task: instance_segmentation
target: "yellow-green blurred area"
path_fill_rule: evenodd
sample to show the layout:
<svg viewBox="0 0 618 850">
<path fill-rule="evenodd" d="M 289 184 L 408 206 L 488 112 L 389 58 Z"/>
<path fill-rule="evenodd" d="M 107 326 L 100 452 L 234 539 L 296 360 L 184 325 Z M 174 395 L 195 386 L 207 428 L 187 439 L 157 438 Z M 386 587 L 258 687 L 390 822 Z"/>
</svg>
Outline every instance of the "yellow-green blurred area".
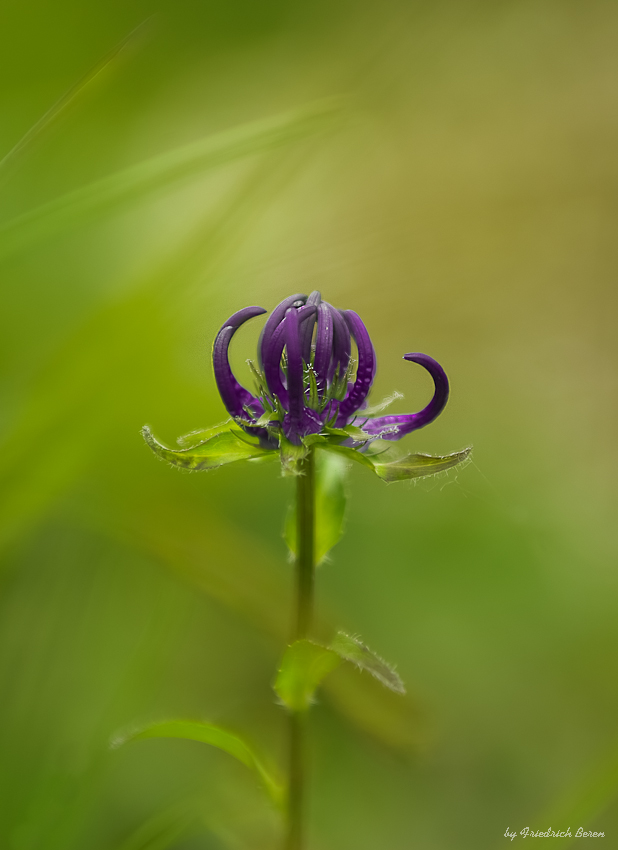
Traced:
<svg viewBox="0 0 618 850">
<path fill-rule="evenodd" d="M 0 166 L 1 360 L 0 847 L 10 850 L 269 850 L 279 847 L 277 816 L 244 765 L 203 744 L 177 740 L 139 741 L 111 751 L 108 740 L 120 729 L 157 718 L 205 718 L 245 734 L 276 766 L 285 764 L 285 718 L 271 687 L 288 633 L 293 576 L 281 534 L 294 484 L 274 465 L 237 464 L 208 473 L 186 474 L 157 461 L 138 434 L 145 422 L 164 443 L 225 419 L 209 363 L 213 337 L 230 313 L 249 304 L 271 309 L 288 294 L 320 289 L 326 301 L 358 311 L 370 330 L 379 362 L 372 400 L 401 390 L 392 412 L 418 410 L 431 395 L 431 380 L 402 354 L 423 351 L 442 362 L 452 383 L 451 401 L 435 424 L 405 439 L 409 450 L 444 454 L 474 444 L 474 463 L 445 477 L 387 485 L 359 466 L 350 471 L 347 533 L 318 574 L 318 600 L 324 629 L 344 628 L 397 666 L 409 696 L 384 699 L 360 673 L 335 670 L 312 713 L 310 850 L 490 850 L 504 844 L 506 828 L 603 829 L 608 848 L 618 836 L 618 596 L 616 510 L 616 306 L 618 175 L 618 6 L 609 0 L 446 1 L 116 0 L 5 1 L 0 10 L 1 121 Z M 256 319 L 233 340 L 232 363 L 246 385 L 262 319 Z M 30 135 L 26 134 L 67 93 L 65 100 Z"/>
</svg>

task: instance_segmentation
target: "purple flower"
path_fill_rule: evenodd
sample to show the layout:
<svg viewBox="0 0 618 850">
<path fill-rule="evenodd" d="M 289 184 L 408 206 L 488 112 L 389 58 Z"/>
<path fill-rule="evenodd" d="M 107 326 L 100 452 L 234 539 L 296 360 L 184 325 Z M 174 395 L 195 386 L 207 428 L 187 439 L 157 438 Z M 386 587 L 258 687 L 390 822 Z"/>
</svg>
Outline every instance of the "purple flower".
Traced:
<svg viewBox="0 0 618 850">
<path fill-rule="evenodd" d="M 255 380 L 254 393 L 240 384 L 231 370 L 227 353 L 233 336 L 246 321 L 267 312 L 259 307 L 246 307 L 230 317 L 217 334 L 213 350 L 214 373 L 219 392 L 232 419 L 210 428 L 195 431 L 179 439 L 180 449 L 169 448 L 156 439 L 147 425 L 141 430 L 145 440 L 158 457 L 178 467 L 194 471 L 207 470 L 241 460 L 265 460 L 279 456 L 284 474 L 302 475 L 302 462 L 315 448 L 345 456 L 374 471 L 383 481 L 392 482 L 438 474 L 461 464 L 469 457 L 470 447 L 442 457 L 407 453 L 391 443 L 433 421 L 443 410 L 449 395 L 449 384 L 443 368 L 427 354 L 409 353 L 403 358 L 423 366 L 433 378 L 435 389 L 432 400 L 421 411 L 411 414 L 381 415 L 389 400 L 372 410 L 366 405 L 376 371 L 376 355 L 366 327 L 355 312 L 338 310 L 323 300 L 317 290 L 310 295 L 295 294 L 281 302 L 268 317 L 258 343 L 257 364 L 248 361 Z"/>
<path fill-rule="evenodd" d="M 247 433 L 257 436 L 264 448 L 278 448 L 282 438 L 299 447 L 311 435 L 329 435 L 343 437 L 348 445 L 362 446 L 378 438 L 393 441 L 432 422 L 445 407 L 449 392 L 448 379 L 442 367 L 428 355 L 414 353 L 404 354 L 404 359 L 421 365 L 430 373 L 435 385 L 434 396 L 427 406 L 417 413 L 374 417 L 364 412 L 376 369 L 376 356 L 369 334 L 359 316 L 351 310 L 339 310 L 322 300 L 319 291 L 308 296 L 297 294 L 285 299 L 273 311 L 266 322 L 258 344 L 258 367 L 251 364 L 256 380 L 255 395 L 236 381 L 229 364 L 228 351 L 232 336 L 244 322 L 267 311 L 257 307 L 247 307 L 234 314 L 222 327 L 215 340 L 213 352 L 214 373 L 219 393 L 229 413 Z M 352 358 L 352 342 L 356 345 L 357 359 Z"/>
</svg>

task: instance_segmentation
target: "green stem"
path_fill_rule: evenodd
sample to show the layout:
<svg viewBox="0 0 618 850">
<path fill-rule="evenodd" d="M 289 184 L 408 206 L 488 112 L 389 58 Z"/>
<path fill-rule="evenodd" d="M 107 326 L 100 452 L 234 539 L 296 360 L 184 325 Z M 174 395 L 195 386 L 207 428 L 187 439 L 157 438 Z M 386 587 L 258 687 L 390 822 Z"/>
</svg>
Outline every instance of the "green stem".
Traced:
<svg viewBox="0 0 618 850">
<path fill-rule="evenodd" d="M 308 456 L 301 462 L 297 483 L 297 501 L 296 506 L 297 530 L 296 587 L 296 620 L 294 630 L 294 640 L 305 639 L 310 633 L 313 615 L 315 560 L 315 469 L 314 450 L 310 448 Z M 284 850 L 302 850 L 304 842 L 305 780 L 304 737 L 304 715 L 299 712 L 291 712 L 289 718 L 289 771 L 287 836 Z"/>
<path fill-rule="evenodd" d="M 313 614 L 315 563 L 314 565 L 315 535 L 315 467 L 314 450 L 310 448 L 308 456 L 300 463 L 300 473 L 297 477 L 297 550 L 296 569 L 297 591 L 297 612 L 294 640 L 305 639 L 310 633 Z"/>
</svg>

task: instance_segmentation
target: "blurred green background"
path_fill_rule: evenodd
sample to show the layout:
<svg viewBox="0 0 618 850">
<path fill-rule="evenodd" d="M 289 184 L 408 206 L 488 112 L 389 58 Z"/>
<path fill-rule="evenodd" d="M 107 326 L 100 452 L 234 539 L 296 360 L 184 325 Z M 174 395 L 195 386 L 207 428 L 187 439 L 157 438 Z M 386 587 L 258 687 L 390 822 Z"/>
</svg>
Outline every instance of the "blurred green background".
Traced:
<svg viewBox="0 0 618 850">
<path fill-rule="evenodd" d="M 430 378 L 400 358 L 406 351 L 426 351 L 444 364 L 452 382 L 451 402 L 436 424 L 406 439 L 411 450 L 444 453 L 474 444 L 474 462 L 458 473 L 413 484 L 386 485 L 359 467 L 350 471 L 347 534 L 319 575 L 319 603 L 325 622 L 357 634 L 397 666 L 409 689 L 408 700 L 388 701 L 356 674 L 335 673 L 313 714 L 311 850 L 484 850 L 504 846 L 506 827 L 597 828 L 611 847 L 618 832 L 618 662 L 616 486 L 616 297 L 618 181 L 618 6 L 609 0 L 535 0 L 403 2 L 243 0 L 6 1 L 0 9 L 1 157 L 10 151 L 62 95 L 86 77 L 58 111 L 0 166 L 1 359 L 0 846 L 9 850 L 264 850 L 277 847 L 276 819 L 251 775 L 221 752 L 187 741 L 147 741 L 110 751 L 110 735 L 133 722 L 172 716 L 204 717 L 245 732 L 278 763 L 285 757 L 284 720 L 270 687 L 287 631 L 292 572 L 280 533 L 293 486 L 274 465 L 241 465 L 192 476 L 158 463 L 138 434 L 146 422 L 164 442 L 226 418 L 209 366 L 211 341 L 225 318 L 246 304 L 271 308 L 289 293 L 319 288 L 334 305 L 354 309 L 366 320 L 380 359 L 373 400 L 400 389 L 397 411 L 419 409 L 430 395 Z M 261 320 L 234 340 L 233 364 L 246 382 Z M 122 50 L 108 54 L 148 18 Z"/>
</svg>

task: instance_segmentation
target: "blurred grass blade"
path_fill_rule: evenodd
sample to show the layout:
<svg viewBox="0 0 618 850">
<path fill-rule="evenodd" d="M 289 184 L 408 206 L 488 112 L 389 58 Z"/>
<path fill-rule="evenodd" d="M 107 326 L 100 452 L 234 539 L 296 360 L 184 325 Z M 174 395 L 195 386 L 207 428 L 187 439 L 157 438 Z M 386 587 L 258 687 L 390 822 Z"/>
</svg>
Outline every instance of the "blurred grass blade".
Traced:
<svg viewBox="0 0 618 850">
<path fill-rule="evenodd" d="M 340 630 L 329 647 L 344 660 L 349 661 L 361 670 L 369 672 L 373 676 L 387 688 L 398 694 L 405 694 L 405 687 L 400 677 L 392 667 L 364 644 L 357 638 L 348 635 Z"/>
<path fill-rule="evenodd" d="M 217 725 L 201 721 L 171 720 L 151 724 L 119 736 L 112 741 L 112 747 L 116 748 L 132 741 L 153 738 L 177 738 L 191 740 L 211 745 L 227 753 L 242 763 L 256 774 L 262 782 L 272 801 L 278 806 L 282 806 L 283 788 L 266 768 L 252 747 L 238 735 Z"/>
<path fill-rule="evenodd" d="M 343 533 L 346 499 L 344 486 L 348 465 L 343 456 L 331 453 L 317 452 L 316 457 L 315 539 L 315 553 L 316 561 L 319 565 L 341 538 Z M 287 514 L 284 533 L 284 538 L 292 555 L 296 555 L 296 515 L 295 504 L 293 504 Z"/>
<path fill-rule="evenodd" d="M 11 166 L 29 144 L 47 128 L 107 67 L 119 57 L 121 53 L 141 35 L 151 18 L 147 18 L 101 59 L 57 100 L 0 161 L 0 176 L 7 166 Z"/>
<path fill-rule="evenodd" d="M 41 239 L 75 225 L 81 224 L 95 213 L 107 210 L 122 202 L 133 202 L 156 190 L 164 189 L 177 181 L 256 153 L 267 151 L 308 135 L 324 127 L 337 112 L 339 101 L 326 99 L 292 111 L 213 135 L 145 161 L 49 202 L 0 226 L 0 259 L 29 246 Z"/>
<path fill-rule="evenodd" d="M 191 805 L 183 804 L 159 813 L 141 825 L 125 840 L 117 846 L 117 850 L 166 850 L 177 845 L 180 841 L 201 834 L 205 830 L 196 814 L 197 804 L 193 803 Z"/>
<path fill-rule="evenodd" d="M 231 524 L 214 503 L 198 512 L 184 489 L 169 493 L 160 481 L 150 480 L 145 488 L 137 481 L 133 487 L 119 469 L 117 478 L 95 486 L 99 499 L 76 505 L 77 510 L 103 533 L 119 533 L 124 544 L 130 543 L 165 564 L 178 575 L 273 639 L 278 644 L 285 640 L 288 629 L 285 587 L 280 572 L 273 567 L 279 560 L 276 553 L 236 524 Z M 403 754 L 410 754 L 427 745 L 429 731 L 425 719 L 416 701 L 386 688 L 372 676 L 362 675 L 357 666 L 341 665 L 336 675 L 324 679 L 323 689 L 332 706 L 351 723 L 390 749 Z M 326 643 L 338 618 L 332 613 L 317 624 L 317 636 Z M 115 470 L 109 466 L 105 473 L 115 475 Z"/>
<path fill-rule="evenodd" d="M 248 435 L 244 435 L 245 439 L 234 431 L 228 429 L 191 448 L 176 450 L 168 449 L 157 441 L 152 434 L 149 428 L 145 426 L 142 430 L 142 437 L 157 456 L 175 466 L 194 471 L 210 470 L 225 464 L 262 456 L 266 453 L 272 454 L 274 452 L 262 449 L 259 445 L 254 443 Z"/>
<path fill-rule="evenodd" d="M 115 850 L 167 850 L 181 846 L 196 839 L 203 841 L 206 837 L 216 837 L 221 845 L 232 850 L 244 850 L 248 847 L 237 835 L 230 831 L 227 820 L 238 821 L 238 813 L 243 809 L 240 802 L 236 812 L 221 812 L 221 806 L 211 800 L 209 805 L 205 807 L 203 798 L 197 798 L 184 801 L 156 814 L 138 827 L 119 845 L 115 845 Z"/>
<path fill-rule="evenodd" d="M 96 312 L 67 338 L 55 356 L 44 361 L 40 374 L 31 388 L 25 405 L 8 433 L 3 437 L 0 454 L 0 553 L 13 540 L 26 532 L 102 450 L 101 443 L 118 427 L 136 429 L 129 415 L 120 427 L 118 399 L 123 398 L 123 410 L 135 399 L 135 380 L 143 387 L 146 375 L 159 382 L 161 375 L 153 375 L 151 363 L 144 360 L 146 339 L 156 340 L 157 350 L 167 345 L 172 352 L 169 296 L 180 302 L 199 275 L 202 282 L 208 271 L 216 276 L 222 258 L 238 240 L 264 197 L 290 175 L 289 167 L 282 168 L 291 157 L 280 157 L 277 164 L 266 157 L 218 212 L 214 221 L 209 211 L 200 225 L 153 272 L 128 282 L 129 296 Z M 32 454 L 34 444 L 46 446 L 44 454 Z M 177 374 L 168 384 L 168 391 L 177 386 Z"/>
<path fill-rule="evenodd" d="M 307 640 L 299 640 L 290 645 L 283 656 L 274 687 L 276 693 L 286 707 L 293 711 L 306 711 L 311 705 L 317 688 L 327 674 L 340 665 L 342 660 L 336 653 L 329 649 Z"/>
</svg>

